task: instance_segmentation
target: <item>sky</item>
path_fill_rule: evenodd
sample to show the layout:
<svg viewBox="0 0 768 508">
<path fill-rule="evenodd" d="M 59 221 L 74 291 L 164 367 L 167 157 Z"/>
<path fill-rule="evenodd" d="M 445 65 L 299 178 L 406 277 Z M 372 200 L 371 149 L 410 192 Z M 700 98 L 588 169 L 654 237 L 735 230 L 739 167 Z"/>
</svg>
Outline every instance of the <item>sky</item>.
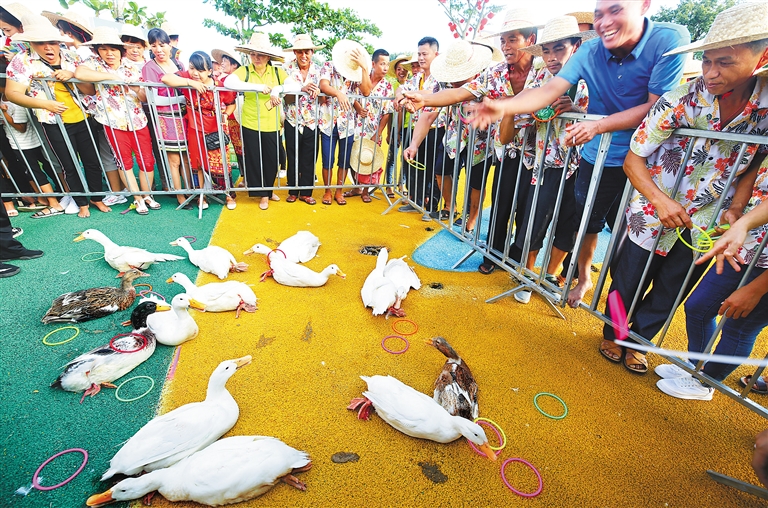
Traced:
<svg viewBox="0 0 768 508">
<path fill-rule="evenodd" d="M 360 0 L 322 0 L 334 8 L 353 8 L 362 17 L 372 20 L 384 33 L 380 38 L 367 36 L 364 40 L 376 48 L 384 48 L 392 54 L 415 52 L 418 39 L 428 35 L 437 38 L 443 45 L 454 39 L 448 27 L 448 20 L 437 0 L 390 0 L 383 2 Z M 233 52 L 236 41 L 218 34 L 215 30 L 202 27 L 203 19 L 210 18 L 229 24 L 233 23 L 232 18 L 228 18 L 201 0 L 135 0 L 138 4 L 147 6 L 149 12 L 166 11 L 166 17 L 178 27 L 180 32 L 180 47 L 184 59 L 197 50 L 209 51 L 216 48 Z M 594 9 L 595 0 L 541 0 L 536 3 L 541 8 L 533 13 L 539 15 L 532 21 L 543 24 L 551 17 L 575 11 Z M 58 0 L 27 0 L 22 3 L 35 12 L 46 10 L 63 13 Z M 663 7 L 672 7 L 678 4 L 678 0 L 652 0 L 649 15 L 653 14 Z M 76 4 L 70 8 L 79 11 L 87 16 L 92 16 L 94 12 L 81 5 Z M 503 20 L 503 10 L 486 29 L 490 31 Z M 282 31 L 288 40 L 293 39 L 288 29 L 272 31 Z M 495 5 L 507 5 L 502 1 L 494 1 Z M 108 17 L 107 13 L 102 13 L 102 17 Z M 513 0 L 509 5 L 516 5 Z"/>
</svg>

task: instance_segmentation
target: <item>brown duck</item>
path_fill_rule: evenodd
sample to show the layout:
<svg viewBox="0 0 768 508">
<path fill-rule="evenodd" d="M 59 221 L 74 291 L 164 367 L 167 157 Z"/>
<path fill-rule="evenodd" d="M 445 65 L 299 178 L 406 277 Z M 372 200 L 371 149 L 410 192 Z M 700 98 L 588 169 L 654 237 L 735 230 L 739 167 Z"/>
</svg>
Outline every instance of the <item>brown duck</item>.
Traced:
<svg viewBox="0 0 768 508">
<path fill-rule="evenodd" d="M 69 322 L 82 322 L 106 316 L 120 310 L 124 310 L 132 305 L 136 297 L 136 291 L 132 284 L 136 278 L 149 276 L 145 273 L 136 269 L 132 269 L 125 272 L 122 277 L 122 281 L 119 287 L 100 287 L 71 292 L 61 295 L 54 300 L 51 307 L 42 318 L 42 323 Z"/>
<path fill-rule="evenodd" d="M 478 416 L 478 388 L 470 369 L 467 365 L 445 339 L 440 337 L 425 340 L 427 344 L 434 347 L 446 356 L 447 360 L 435 383 L 433 399 L 452 415 L 462 417 L 474 421 Z"/>
</svg>

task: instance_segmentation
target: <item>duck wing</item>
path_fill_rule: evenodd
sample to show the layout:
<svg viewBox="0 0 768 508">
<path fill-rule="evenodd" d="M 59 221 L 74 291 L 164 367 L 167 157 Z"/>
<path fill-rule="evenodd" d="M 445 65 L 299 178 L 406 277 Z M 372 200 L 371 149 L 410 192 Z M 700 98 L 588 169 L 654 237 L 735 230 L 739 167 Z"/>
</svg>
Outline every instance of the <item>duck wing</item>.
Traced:
<svg viewBox="0 0 768 508">
<path fill-rule="evenodd" d="M 306 262 L 314 258 L 321 244 L 318 237 L 308 231 L 300 231 L 283 241 L 277 248 L 286 254 L 287 259 L 293 262 L 302 263 Z"/>
<path fill-rule="evenodd" d="M 478 391 L 477 385 L 468 368 L 464 365 L 448 361 L 445 365 L 435 383 L 434 400 L 444 408 L 450 414 L 472 420 L 477 417 L 478 411 L 477 395 Z"/>
<path fill-rule="evenodd" d="M 389 261 L 384 269 L 384 275 L 393 281 L 397 287 L 412 288 L 416 290 L 420 289 L 421 285 L 420 280 L 411 266 L 410 266 L 401 258 L 397 258 Z"/>
<path fill-rule="evenodd" d="M 305 266 L 283 260 L 279 262 L 272 262 L 273 270 L 272 276 L 279 284 L 296 287 L 318 287 L 323 285 L 327 282 L 328 277 L 316 272 Z"/>
<path fill-rule="evenodd" d="M 135 291 L 125 291 L 118 287 L 99 287 L 71 292 L 61 295 L 54 300 L 50 308 L 42 318 L 42 323 L 67 322 L 80 322 L 102 317 L 127 308 L 132 304 L 135 298 Z"/>
<path fill-rule="evenodd" d="M 117 246 L 105 252 L 105 258 L 111 266 L 118 268 L 114 265 L 118 265 L 122 271 L 132 268 L 144 269 L 156 262 L 172 261 L 184 259 L 176 255 L 161 253 L 153 253 L 141 248 L 122 246 Z"/>
</svg>

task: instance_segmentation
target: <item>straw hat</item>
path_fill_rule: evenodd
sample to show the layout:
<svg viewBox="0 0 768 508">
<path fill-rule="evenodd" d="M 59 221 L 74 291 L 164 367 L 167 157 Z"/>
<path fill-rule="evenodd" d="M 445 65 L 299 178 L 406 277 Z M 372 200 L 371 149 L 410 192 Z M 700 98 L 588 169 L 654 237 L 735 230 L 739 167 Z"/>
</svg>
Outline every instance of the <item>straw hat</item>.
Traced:
<svg viewBox="0 0 768 508">
<path fill-rule="evenodd" d="M 410 72 L 411 68 L 411 64 L 409 63 L 410 55 L 402 55 L 390 61 L 389 69 L 387 75 L 393 78 L 396 78 L 395 68 L 397 64 L 399 64 Z"/>
<path fill-rule="evenodd" d="M 288 52 L 296 50 L 316 50 L 325 48 L 325 45 L 315 45 L 310 35 L 308 34 L 298 34 L 295 38 L 292 47 L 286 48 L 282 51 Z"/>
<path fill-rule="evenodd" d="M 164 31 L 165 31 L 168 36 L 176 36 L 178 37 L 180 33 L 179 29 L 171 22 L 170 21 L 166 21 L 162 23 L 160 28 Z"/>
<path fill-rule="evenodd" d="M 504 56 L 499 47 L 498 46 L 498 37 L 486 37 L 488 36 L 478 34 L 479 38 L 478 38 L 473 41 L 474 43 L 484 45 L 488 47 L 492 50 L 492 62 L 499 63 L 505 60 Z"/>
<path fill-rule="evenodd" d="M 226 56 L 233 60 L 239 64 L 241 59 L 235 57 L 230 53 L 224 50 L 218 49 L 213 49 L 211 52 L 211 56 L 213 60 L 217 63 L 222 64 L 222 56 Z"/>
<path fill-rule="evenodd" d="M 88 36 L 93 36 L 93 29 L 90 20 L 85 16 L 74 10 L 68 10 L 66 16 L 48 11 L 43 11 L 41 14 L 50 21 L 53 26 L 57 27 L 59 21 L 64 21 L 84 31 Z"/>
<path fill-rule="evenodd" d="M 575 17 L 569 15 L 554 18 L 548 21 L 540 32 L 537 44 L 520 49 L 541 58 L 542 54 L 542 45 L 549 44 L 558 41 L 574 38 L 579 38 L 583 41 L 597 37 L 597 33 L 592 30 L 583 32 L 579 31 L 578 22 Z"/>
<path fill-rule="evenodd" d="M 419 63 L 418 62 L 418 54 L 416 53 L 414 53 L 406 63 L 407 64 Z"/>
<path fill-rule="evenodd" d="M 7 12 L 14 17 L 21 23 L 22 27 L 26 24 L 32 22 L 35 16 L 36 15 L 25 6 L 16 2 L 5 4 L 0 6 L 0 10 L 1 9 Z"/>
<path fill-rule="evenodd" d="M 98 26 L 93 33 L 93 38 L 89 41 L 83 44 L 85 46 L 90 46 L 95 47 L 101 45 L 111 45 L 124 46 L 125 43 L 122 41 L 117 31 L 113 28 L 105 26 Z"/>
<path fill-rule="evenodd" d="M 141 40 L 144 44 L 145 48 L 149 46 L 147 37 L 143 30 L 140 27 L 130 24 L 125 23 L 122 27 L 120 37 L 130 37 Z"/>
<path fill-rule="evenodd" d="M 703 51 L 728 47 L 764 39 L 768 39 L 768 2 L 747 2 L 730 8 L 718 14 L 704 39 L 678 48 L 665 54 L 664 56 L 697 51 Z"/>
<path fill-rule="evenodd" d="M 365 57 L 366 63 L 371 61 L 371 57 L 360 43 L 350 40 L 342 39 L 335 44 L 332 50 L 332 62 L 335 68 L 341 76 L 348 80 L 356 82 L 362 81 L 363 72 L 368 72 L 368 67 L 364 67 L 360 65 L 352 58 L 351 53 L 355 50 L 359 50 Z"/>
<path fill-rule="evenodd" d="M 497 37 L 504 33 L 505 33 L 528 28 L 537 28 L 537 26 L 532 20 L 534 17 L 529 9 L 525 8 L 510 8 L 505 13 L 504 20 L 498 32 L 488 35 L 488 37 Z"/>
<path fill-rule="evenodd" d="M 565 14 L 567 16 L 572 16 L 576 18 L 578 24 L 589 24 L 594 25 L 594 12 L 583 11 L 574 12 Z"/>
<path fill-rule="evenodd" d="M 693 53 L 689 53 L 686 58 L 684 65 L 683 72 L 683 80 L 687 82 L 689 80 L 693 78 L 697 77 L 702 74 L 702 61 L 694 59 Z"/>
<path fill-rule="evenodd" d="M 386 163 L 386 158 L 381 148 L 372 140 L 365 138 L 360 138 L 355 140 L 351 148 L 350 165 L 353 170 L 363 175 L 369 175 L 380 169 Z"/>
<path fill-rule="evenodd" d="M 249 54 L 253 52 L 269 56 L 270 58 L 282 61 L 284 58 L 280 49 L 272 46 L 269 37 L 266 33 L 257 32 L 259 33 L 253 33 L 248 43 L 236 46 L 235 50 L 244 53 Z"/>
<path fill-rule="evenodd" d="M 67 43 L 71 43 L 72 39 L 65 35 L 61 34 L 60 30 L 49 23 L 47 19 L 42 16 L 32 16 L 24 26 L 24 32 L 18 33 L 12 36 L 11 40 L 15 42 L 45 42 L 49 41 Z"/>
<path fill-rule="evenodd" d="M 458 40 L 451 44 L 445 52 L 438 55 L 433 61 L 430 67 L 431 73 L 437 81 L 445 83 L 456 83 L 473 77 L 487 67 L 492 62 L 492 51 L 490 47 L 465 40 Z"/>
</svg>

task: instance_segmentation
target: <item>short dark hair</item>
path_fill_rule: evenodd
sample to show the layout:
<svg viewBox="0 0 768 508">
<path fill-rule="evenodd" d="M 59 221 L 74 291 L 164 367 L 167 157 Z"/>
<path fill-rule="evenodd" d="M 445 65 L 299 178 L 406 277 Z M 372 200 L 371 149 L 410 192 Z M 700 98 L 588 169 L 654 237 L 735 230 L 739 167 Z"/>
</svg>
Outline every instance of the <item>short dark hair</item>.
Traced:
<svg viewBox="0 0 768 508">
<path fill-rule="evenodd" d="M 206 53 L 202 51 L 196 51 L 189 57 L 189 65 L 199 71 L 212 70 L 212 62 L 210 56 Z"/>
<path fill-rule="evenodd" d="M 88 42 L 92 39 L 92 35 L 89 34 L 82 29 L 68 22 L 63 20 L 59 20 L 56 25 L 60 30 L 66 34 L 70 34 L 76 38 L 80 43 Z"/>
<path fill-rule="evenodd" d="M 97 44 L 91 46 L 91 50 L 98 56 L 98 49 L 101 47 L 107 47 L 107 48 L 119 50 L 121 54 L 121 57 L 124 57 L 126 53 L 125 47 L 121 45 L 111 44 Z"/>
<path fill-rule="evenodd" d="M 437 51 L 439 50 L 439 44 L 437 40 L 433 37 L 428 36 L 421 39 L 420 39 L 417 45 L 417 47 L 424 45 L 428 45 L 432 47 Z"/>
<path fill-rule="evenodd" d="M 746 43 L 745 44 L 751 51 L 754 54 L 759 54 L 763 52 L 768 46 L 768 38 L 763 39 Z"/>
<path fill-rule="evenodd" d="M 150 45 L 158 42 L 164 44 L 170 44 L 170 39 L 168 35 L 165 31 L 160 28 L 154 28 L 148 31 L 147 38 Z"/>
<path fill-rule="evenodd" d="M 228 55 L 222 55 L 222 60 L 227 60 L 230 64 L 231 65 L 235 66 L 235 68 L 239 67 L 241 65 L 240 62 L 233 58 Z"/>
<path fill-rule="evenodd" d="M 141 45 L 146 47 L 146 43 L 147 42 L 142 39 L 128 35 L 121 35 L 121 39 L 124 43 L 141 44 Z"/>
<path fill-rule="evenodd" d="M 172 41 L 178 41 L 179 39 L 179 35 L 175 34 L 173 35 L 169 35 L 169 39 Z"/>
<path fill-rule="evenodd" d="M 372 59 L 372 63 L 377 63 L 379 59 L 379 57 L 384 56 L 390 56 L 389 52 L 383 49 L 378 49 L 373 52 Z"/>
<path fill-rule="evenodd" d="M 527 40 L 532 35 L 536 35 L 537 37 L 537 28 L 533 27 L 528 27 L 530 28 L 524 28 L 511 30 L 510 32 L 516 32 L 520 34 L 523 38 Z"/>
</svg>

